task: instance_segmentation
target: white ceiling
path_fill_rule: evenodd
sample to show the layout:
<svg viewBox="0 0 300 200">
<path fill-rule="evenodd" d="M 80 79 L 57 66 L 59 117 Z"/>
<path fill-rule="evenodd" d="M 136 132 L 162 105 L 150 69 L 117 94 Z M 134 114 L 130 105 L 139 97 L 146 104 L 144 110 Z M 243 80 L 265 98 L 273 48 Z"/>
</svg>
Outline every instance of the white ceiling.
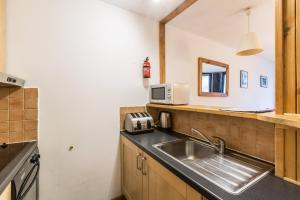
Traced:
<svg viewBox="0 0 300 200">
<path fill-rule="evenodd" d="M 169 23 L 171 25 L 206 38 L 210 39 L 232 48 L 237 49 L 242 35 L 247 32 L 247 18 L 243 10 L 248 7 L 252 7 L 252 13 L 250 18 L 251 30 L 257 33 L 264 47 L 264 52 L 259 55 L 273 62 L 275 59 L 275 0 L 199 0 Z M 156 20 L 161 20 L 185 0 L 101 0 L 106 2 Z"/>
<path fill-rule="evenodd" d="M 230 47 L 237 49 L 242 35 L 247 32 L 247 17 L 243 9 L 249 7 L 253 7 L 250 18 L 250 29 L 258 34 L 264 48 L 264 52 L 260 54 L 260 55 L 274 63 L 275 57 L 275 0 L 199 0 L 184 12 L 169 23 L 171 25 L 177 27 L 223 44 Z"/>
<path fill-rule="evenodd" d="M 181 4 L 184 0 L 101 0 L 103 1 L 131 11 L 142 15 L 146 16 L 155 20 L 160 20 L 162 19 L 175 9 L 177 6 Z"/>
</svg>

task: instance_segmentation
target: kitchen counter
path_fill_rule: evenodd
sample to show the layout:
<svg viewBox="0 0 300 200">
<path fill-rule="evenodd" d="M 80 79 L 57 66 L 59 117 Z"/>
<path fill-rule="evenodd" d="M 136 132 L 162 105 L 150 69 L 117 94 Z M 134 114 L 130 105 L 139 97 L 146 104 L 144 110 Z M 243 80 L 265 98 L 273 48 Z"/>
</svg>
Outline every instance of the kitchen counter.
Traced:
<svg viewBox="0 0 300 200">
<path fill-rule="evenodd" d="M 145 152 L 188 184 L 200 193 L 209 199 L 216 200 L 283 200 L 300 200 L 300 187 L 274 176 L 274 174 L 270 174 L 265 177 L 255 184 L 243 192 L 239 195 L 233 195 L 220 188 L 214 184 L 202 177 L 183 165 L 151 146 L 157 143 L 164 142 L 187 137 L 177 133 L 173 132 L 168 132 L 156 130 L 151 133 L 146 133 L 134 135 L 129 134 L 125 132 L 121 132 L 121 134 L 132 142 Z"/>
<path fill-rule="evenodd" d="M 26 160 L 30 154 L 37 146 L 37 142 L 28 142 L 24 143 L 18 143 L 5 145 L 1 145 L 0 148 L 0 194 L 3 192 L 6 187 L 13 179 L 15 175 Z"/>
</svg>

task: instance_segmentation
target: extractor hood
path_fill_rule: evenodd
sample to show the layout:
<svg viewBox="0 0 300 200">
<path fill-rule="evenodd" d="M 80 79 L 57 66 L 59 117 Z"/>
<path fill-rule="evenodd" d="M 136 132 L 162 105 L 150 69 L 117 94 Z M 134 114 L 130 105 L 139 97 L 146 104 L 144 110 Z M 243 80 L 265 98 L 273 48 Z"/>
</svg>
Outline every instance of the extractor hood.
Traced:
<svg viewBox="0 0 300 200">
<path fill-rule="evenodd" d="M 0 72 L 0 87 L 23 87 L 25 83 L 25 80 L 15 77 L 5 73 Z"/>
</svg>

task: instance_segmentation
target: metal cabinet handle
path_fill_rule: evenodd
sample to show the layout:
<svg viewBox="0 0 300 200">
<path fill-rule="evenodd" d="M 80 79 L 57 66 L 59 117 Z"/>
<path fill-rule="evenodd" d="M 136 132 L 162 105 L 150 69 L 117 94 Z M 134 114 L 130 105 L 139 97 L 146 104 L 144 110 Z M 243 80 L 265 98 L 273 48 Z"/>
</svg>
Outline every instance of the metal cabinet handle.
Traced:
<svg viewBox="0 0 300 200">
<path fill-rule="evenodd" d="M 142 167 L 140 163 L 141 152 L 140 154 L 139 152 L 136 156 L 136 161 L 137 169 L 140 170 L 142 169 Z"/>
<path fill-rule="evenodd" d="M 146 164 L 146 158 L 144 157 L 142 157 L 142 174 L 146 176 L 147 175 Z"/>
</svg>

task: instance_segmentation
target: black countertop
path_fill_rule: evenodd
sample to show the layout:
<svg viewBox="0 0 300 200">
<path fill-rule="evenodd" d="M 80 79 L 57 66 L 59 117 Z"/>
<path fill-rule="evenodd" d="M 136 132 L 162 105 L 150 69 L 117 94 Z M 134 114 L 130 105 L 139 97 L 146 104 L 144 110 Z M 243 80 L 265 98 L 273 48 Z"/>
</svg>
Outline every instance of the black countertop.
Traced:
<svg viewBox="0 0 300 200">
<path fill-rule="evenodd" d="M 121 132 L 121 134 L 138 146 L 141 149 L 151 156 L 160 163 L 171 171 L 188 184 L 207 198 L 211 200 L 300 200 L 300 187 L 283 180 L 275 176 L 271 173 L 249 188 L 240 194 L 238 195 L 233 195 L 220 188 L 194 172 L 173 159 L 152 147 L 152 145 L 157 143 L 164 142 L 186 137 L 180 134 L 173 132 L 165 132 L 156 129 L 153 133 L 146 133 L 134 135 L 129 134 L 125 132 Z"/>
<path fill-rule="evenodd" d="M 2 193 L 7 186 L 13 179 L 15 175 L 19 170 L 28 157 L 29 157 L 31 152 L 37 147 L 37 142 L 28 142 L 24 143 L 18 143 L 5 145 L 1 145 L 0 148 L 0 194 Z"/>
</svg>

